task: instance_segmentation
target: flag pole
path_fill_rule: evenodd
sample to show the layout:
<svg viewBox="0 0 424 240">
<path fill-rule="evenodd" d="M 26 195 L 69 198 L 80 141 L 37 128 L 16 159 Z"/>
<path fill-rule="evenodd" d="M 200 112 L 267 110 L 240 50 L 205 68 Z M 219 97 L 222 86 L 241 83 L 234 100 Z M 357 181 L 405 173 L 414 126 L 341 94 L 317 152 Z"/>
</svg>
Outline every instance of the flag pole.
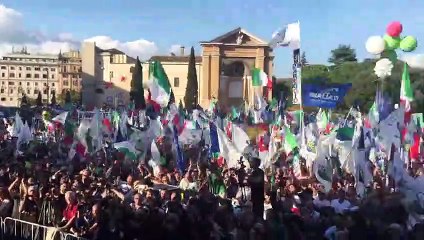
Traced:
<svg viewBox="0 0 424 240">
<path fill-rule="evenodd" d="M 297 87 L 298 87 L 299 98 L 301 114 L 301 142 L 302 146 L 305 145 L 305 134 L 304 127 L 305 129 L 304 122 L 304 115 L 302 99 L 302 86 L 301 82 L 302 82 L 301 72 L 302 66 L 301 59 L 301 45 L 299 41 L 299 55 L 297 61 L 297 70 L 300 69 L 297 74 L 298 83 L 299 83 Z M 300 22 L 298 19 L 297 23 L 298 21 L 299 28 L 300 30 Z"/>
</svg>

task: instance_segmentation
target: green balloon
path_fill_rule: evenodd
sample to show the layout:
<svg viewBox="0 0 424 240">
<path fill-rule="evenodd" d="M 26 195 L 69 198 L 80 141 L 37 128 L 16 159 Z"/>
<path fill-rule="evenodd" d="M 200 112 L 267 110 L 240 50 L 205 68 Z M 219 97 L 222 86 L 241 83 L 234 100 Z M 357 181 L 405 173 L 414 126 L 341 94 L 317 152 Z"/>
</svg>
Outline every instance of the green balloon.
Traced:
<svg viewBox="0 0 424 240">
<path fill-rule="evenodd" d="M 411 52 L 415 50 L 417 46 L 417 41 L 415 37 L 411 36 L 406 36 L 408 37 L 403 38 L 400 43 L 400 49 L 405 52 Z"/>
<path fill-rule="evenodd" d="M 401 40 L 400 37 L 393 37 L 386 35 L 384 36 L 385 46 L 385 50 L 394 50 L 398 48 L 400 44 Z"/>
<path fill-rule="evenodd" d="M 397 53 L 393 50 L 386 50 L 381 54 L 381 58 L 385 58 L 389 59 L 394 65 L 397 61 Z"/>
</svg>

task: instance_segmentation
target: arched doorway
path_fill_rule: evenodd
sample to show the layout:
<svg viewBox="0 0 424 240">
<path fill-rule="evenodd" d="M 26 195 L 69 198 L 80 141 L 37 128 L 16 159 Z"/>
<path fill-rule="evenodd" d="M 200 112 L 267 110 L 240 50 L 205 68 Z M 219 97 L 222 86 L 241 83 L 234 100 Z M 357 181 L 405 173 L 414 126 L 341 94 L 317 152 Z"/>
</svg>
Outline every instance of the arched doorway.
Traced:
<svg viewBox="0 0 424 240">
<path fill-rule="evenodd" d="M 241 106 L 244 102 L 245 92 L 245 82 L 246 76 L 250 75 L 250 67 L 242 60 L 227 59 L 223 59 L 221 67 L 220 83 L 219 100 L 221 106 L 230 108 L 229 107 L 233 106 L 237 107 Z"/>
</svg>

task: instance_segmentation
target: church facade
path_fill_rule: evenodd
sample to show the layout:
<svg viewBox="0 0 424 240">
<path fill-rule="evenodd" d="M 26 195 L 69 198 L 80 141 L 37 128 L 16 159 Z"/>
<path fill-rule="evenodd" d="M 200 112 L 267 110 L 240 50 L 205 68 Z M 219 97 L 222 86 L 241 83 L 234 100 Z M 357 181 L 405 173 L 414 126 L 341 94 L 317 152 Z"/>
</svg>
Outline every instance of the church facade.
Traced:
<svg viewBox="0 0 424 240">
<path fill-rule="evenodd" d="M 202 51 L 200 56 L 196 56 L 196 66 L 198 81 L 199 104 L 205 109 L 209 106 L 212 99 L 217 99 L 220 104 L 224 106 L 239 106 L 245 102 L 251 104 L 253 101 L 253 90 L 251 77 L 251 73 L 254 68 L 262 69 L 268 76 L 272 76 L 273 72 L 273 61 L 274 57 L 271 49 L 266 42 L 241 28 L 237 28 L 209 41 L 204 41 L 200 42 Z M 187 84 L 187 79 L 189 52 L 185 53 L 183 47 L 178 55 L 166 56 L 153 56 L 149 62 L 154 61 L 160 61 L 162 64 L 167 74 L 175 96 L 176 102 L 183 101 Z M 148 62 L 143 64 L 144 75 L 144 79 L 148 79 Z"/>
</svg>

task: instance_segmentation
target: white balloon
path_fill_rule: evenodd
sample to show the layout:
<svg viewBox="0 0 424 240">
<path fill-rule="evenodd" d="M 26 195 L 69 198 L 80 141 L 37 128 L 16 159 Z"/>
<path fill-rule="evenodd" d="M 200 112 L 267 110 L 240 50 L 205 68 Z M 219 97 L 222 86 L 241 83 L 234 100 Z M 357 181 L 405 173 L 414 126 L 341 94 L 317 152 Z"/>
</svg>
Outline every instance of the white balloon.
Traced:
<svg viewBox="0 0 424 240">
<path fill-rule="evenodd" d="M 374 70 L 375 74 L 380 78 L 383 79 L 391 75 L 391 72 L 393 68 L 393 64 L 389 59 L 385 58 L 383 58 L 376 62 L 376 64 Z"/>
<path fill-rule="evenodd" d="M 381 54 L 385 49 L 385 43 L 384 39 L 380 36 L 372 36 L 370 37 L 369 37 L 366 43 L 366 50 L 370 53 L 376 55 Z"/>
</svg>

